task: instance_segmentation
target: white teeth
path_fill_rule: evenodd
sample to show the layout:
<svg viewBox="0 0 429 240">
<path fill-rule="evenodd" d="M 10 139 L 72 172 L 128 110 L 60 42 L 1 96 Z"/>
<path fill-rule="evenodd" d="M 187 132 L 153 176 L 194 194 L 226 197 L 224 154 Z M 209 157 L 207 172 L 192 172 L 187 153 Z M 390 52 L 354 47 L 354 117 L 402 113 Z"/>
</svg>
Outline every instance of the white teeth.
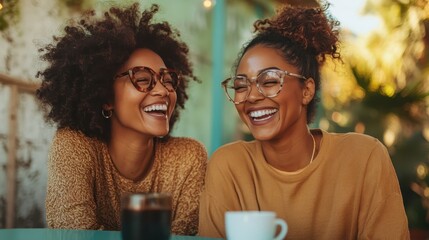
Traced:
<svg viewBox="0 0 429 240">
<path fill-rule="evenodd" d="M 264 110 L 253 111 L 249 113 L 250 117 L 255 118 L 260 117 L 266 115 L 270 115 L 275 113 L 279 110 L 275 109 L 266 109 Z"/>
<path fill-rule="evenodd" d="M 167 104 L 156 104 L 148 106 L 143 109 L 145 112 L 156 111 L 167 111 Z"/>
</svg>

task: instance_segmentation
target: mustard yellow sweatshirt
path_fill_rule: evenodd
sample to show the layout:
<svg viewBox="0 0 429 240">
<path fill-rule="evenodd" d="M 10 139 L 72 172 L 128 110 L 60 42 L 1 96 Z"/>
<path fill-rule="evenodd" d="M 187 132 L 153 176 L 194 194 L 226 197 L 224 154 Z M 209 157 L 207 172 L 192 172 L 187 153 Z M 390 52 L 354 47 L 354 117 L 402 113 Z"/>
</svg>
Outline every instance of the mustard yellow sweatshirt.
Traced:
<svg viewBox="0 0 429 240">
<path fill-rule="evenodd" d="M 397 177 L 387 150 L 377 139 L 365 135 L 353 133 L 343 134 L 335 134 L 322 131 L 323 136 L 318 154 L 314 161 L 302 171 L 294 174 L 280 171 L 274 168 L 265 161 L 260 142 L 256 141 L 249 142 L 239 141 L 223 146 L 215 152 L 209 161 L 206 178 L 206 185 L 201 197 L 199 235 L 213 237 L 225 237 L 224 212 L 235 210 L 262 210 L 275 211 L 279 217 L 287 222 L 289 229 L 286 239 L 400 239 L 410 239 L 408 225 Z"/>
</svg>

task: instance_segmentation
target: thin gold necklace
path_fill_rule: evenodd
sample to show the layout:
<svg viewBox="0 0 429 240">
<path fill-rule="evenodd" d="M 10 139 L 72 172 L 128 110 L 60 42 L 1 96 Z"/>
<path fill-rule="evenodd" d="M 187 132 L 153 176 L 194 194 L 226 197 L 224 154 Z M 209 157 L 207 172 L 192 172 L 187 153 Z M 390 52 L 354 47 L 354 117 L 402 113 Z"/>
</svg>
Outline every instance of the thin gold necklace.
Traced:
<svg viewBox="0 0 429 240">
<path fill-rule="evenodd" d="M 296 174 L 300 173 L 310 165 L 314 159 L 315 152 L 316 148 L 316 142 L 314 137 L 313 134 L 310 133 L 311 136 L 313 141 L 313 149 L 311 159 L 309 164 L 303 168 L 296 171 L 291 172 L 280 170 L 276 168 L 270 164 L 267 165 L 276 171 L 281 173 L 282 174 L 290 175 L 292 174 Z"/>
<path fill-rule="evenodd" d="M 316 142 L 314 137 L 313 134 L 310 133 L 311 136 L 313 141 L 313 148 L 312 155 L 310 161 L 310 162 L 307 166 L 311 164 L 314 159 L 315 152 L 316 148 Z"/>
</svg>

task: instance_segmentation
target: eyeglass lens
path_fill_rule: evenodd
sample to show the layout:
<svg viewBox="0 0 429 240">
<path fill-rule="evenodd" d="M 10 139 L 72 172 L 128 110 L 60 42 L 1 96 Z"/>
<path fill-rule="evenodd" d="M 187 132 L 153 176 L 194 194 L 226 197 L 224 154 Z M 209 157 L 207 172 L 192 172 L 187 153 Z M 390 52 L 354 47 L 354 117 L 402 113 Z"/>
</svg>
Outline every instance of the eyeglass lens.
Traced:
<svg viewBox="0 0 429 240">
<path fill-rule="evenodd" d="M 284 73 L 280 71 L 276 71 L 266 71 L 260 74 L 256 79 L 256 84 L 260 92 L 266 97 L 273 97 L 277 95 L 282 87 Z M 250 92 L 251 88 L 251 84 L 250 80 L 246 77 L 242 76 L 237 76 L 229 79 L 226 83 L 226 91 L 229 97 L 235 102 L 241 102 L 246 100 Z"/>
<path fill-rule="evenodd" d="M 133 71 L 133 75 L 132 80 L 137 89 L 137 90 L 145 92 L 151 90 L 155 87 L 157 74 L 148 68 L 140 68 Z M 166 69 L 162 69 L 160 73 L 160 81 L 163 86 L 169 91 L 174 91 L 178 84 L 178 75 L 174 72 Z"/>
</svg>

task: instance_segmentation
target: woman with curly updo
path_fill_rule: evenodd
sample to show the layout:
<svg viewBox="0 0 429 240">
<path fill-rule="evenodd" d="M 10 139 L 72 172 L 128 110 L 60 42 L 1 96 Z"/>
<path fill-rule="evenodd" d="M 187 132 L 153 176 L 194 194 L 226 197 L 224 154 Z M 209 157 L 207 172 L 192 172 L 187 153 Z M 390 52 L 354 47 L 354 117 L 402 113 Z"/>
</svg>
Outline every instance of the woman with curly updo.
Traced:
<svg viewBox="0 0 429 240">
<path fill-rule="evenodd" d="M 355 133 L 337 134 L 318 129 L 309 129 L 308 125 L 314 118 L 320 85 L 320 68 L 327 58 L 340 59 L 338 37 L 340 24 L 327 13 L 328 5 L 316 8 L 285 6 L 271 19 L 260 20 L 255 22 L 256 34 L 244 47 L 238 59 L 234 75 L 221 83 L 229 99 L 234 104 L 241 119 L 248 127 L 255 140 L 249 142 L 241 141 L 228 144 L 218 149 L 209 160 L 204 190 L 201 197 L 199 235 L 214 237 L 226 237 L 224 217 L 226 212 L 247 210 L 264 211 L 273 211 L 288 223 L 287 239 L 409 239 L 407 221 L 397 177 L 387 150 L 378 140 L 369 136 Z"/>
<path fill-rule="evenodd" d="M 196 80 L 188 56 L 188 46 L 179 39 L 179 33 L 166 22 L 153 23 L 153 17 L 159 7 L 155 5 L 141 13 L 137 3 L 127 8 L 112 7 L 100 17 L 93 12 L 87 12 L 78 20 L 70 23 L 65 29 L 64 35 L 55 37 L 53 43 L 41 49 L 43 58 L 49 66 L 38 74 L 43 80 L 37 95 L 47 113 L 47 118 L 57 124 L 58 130 L 54 138 L 48 162 L 48 183 L 46 201 L 47 226 L 56 228 L 120 230 L 120 200 L 122 195 L 131 192 L 166 192 L 172 195 L 172 234 L 193 235 L 197 233 L 199 197 L 203 184 L 208 153 L 202 144 L 190 138 L 169 137 L 169 132 L 173 127 L 188 97 L 187 90 L 189 82 Z"/>
</svg>

